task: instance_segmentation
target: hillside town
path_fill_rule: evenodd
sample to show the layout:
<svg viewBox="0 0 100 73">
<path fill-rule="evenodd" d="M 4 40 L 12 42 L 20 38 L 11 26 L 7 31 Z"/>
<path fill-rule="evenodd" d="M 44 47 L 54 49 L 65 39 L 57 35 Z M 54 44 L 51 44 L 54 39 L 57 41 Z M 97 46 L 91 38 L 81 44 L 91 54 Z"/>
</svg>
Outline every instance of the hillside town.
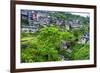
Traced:
<svg viewBox="0 0 100 73">
<path fill-rule="evenodd" d="M 51 18 L 52 17 L 48 14 L 51 13 L 57 13 L 55 12 L 43 11 L 29 10 L 21 10 L 21 20 L 23 20 L 23 23 L 21 23 L 21 31 L 24 32 L 28 33 L 29 32 L 33 33 L 39 30 L 38 29 L 38 28 L 46 25 L 47 26 L 51 25 L 52 24 L 62 27 L 63 26 L 64 28 L 65 26 L 67 30 L 75 29 L 80 28 L 82 27 L 81 23 L 83 22 L 78 19 L 73 19 L 75 20 L 71 19 L 73 20 L 69 19 L 71 20 L 65 20 L 55 19 L 55 20 Z M 89 40 L 89 34 L 87 31 L 85 34 L 84 32 L 83 38 L 82 36 L 80 41 L 82 42 L 83 41 L 84 42 L 88 40 Z M 88 23 L 89 25 L 89 20 Z"/>
<path fill-rule="evenodd" d="M 50 16 L 48 12 L 49 11 L 36 11 L 32 10 L 34 11 L 30 10 L 21 10 L 21 20 L 26 20 L 27 23 L 24 23 L 20 24 L 22 25 L 22 32 L 33 32 L 37 31 L 39 26 L 41 26 L 53 24 L 60 26 L 63 26 L 67 28 L 65 29 L 72 29 L 70 28 L 74 29 L 72 28 L 77 28 L 81 27 L 80 22 L 81 24 L 81 21 L 77 19 L 71 20 L 61 20 L 57 19 L 53 20 Z M 55 12 L 50 12 L 53 13 Z"/>
<path fill-rule="evenodd" d="M 74 46 L 77 45 L 83 45 L 89 47 L 86 45 L 89 45 L 89 36 L 90 38 L 89 31 L 89 17 L 85 17 L 78 15 L 74 15 L 70 13 L 62 12 L 53 11 L 49 11 L 33 10 L 21 10 L 21 32 L 24 33 L 30 33 L 34 34 L 35 32 L 39 31 L 40 28 L 47 26 L 49 27 L 51 25 L 59 26 L 61 28 L 68 31 L 68 32 L 72 32 L 71 31 L 75 34 L 73 35 L 76 36 L 76 39 L 72 41 L 62 40 L 61 39 L 61 43 L 60 46 L 61 50 L 65 50 L 66 54 L 68 53 L 70 54 L 72 53 L 72 49 L 71 46 L 73 46 L 72 44 L 74 41 Z M 67 59 L 66 56 L 64 54 L 60 54 L 61 61 L 62 60 L 70 60 L 69 56 Z M 81 36 L 78 34 L 77 33 L 79 32 L 83 32 L 85 33 L 81 34 Z M 73 30 L 79 30 L 77 31 L 73 32 L 75 31 Z M 24 46 L 25 48 L 26 43 Z M 80 37 L 78 37 L 79 35 Z"/>
</svg>

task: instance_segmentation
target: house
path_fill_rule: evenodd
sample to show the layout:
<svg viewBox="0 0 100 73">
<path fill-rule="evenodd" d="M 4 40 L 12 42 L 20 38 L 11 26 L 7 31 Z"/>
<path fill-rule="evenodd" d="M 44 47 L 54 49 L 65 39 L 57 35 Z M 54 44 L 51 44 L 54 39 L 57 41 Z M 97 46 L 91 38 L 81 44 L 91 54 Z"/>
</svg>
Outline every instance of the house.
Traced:
<svg viewBox="0 0 100 73">
<path fill-rule="evenodd" d="M 89 33 L 87 32 L 85 32 L 84 35 L 83 35 L 78 43 L 85 44 L 85 43 L 89 43 Z"/>
<path fill-rule="evenodd" d="M 65 25 L 68 30 L 75 29 L 79 28 L 81 25 L 80 26 L 80 21 L 76 19 L 77 20 L 70 20 L 66 21 L 68 20 L 65 21 Z"/>
<path fill-rule="evenodd" d="M 21 19 L 28 19 L 28 11 L 24 10 L 21 10 Z"/>
<path fill-rule="evenodd" d="M 34 26 L 25 26 L 21 28 L 21 32 L 24 32 L 29 33 L 29 32 L 33 33 L 39 30 L 37 29 L 39 28 L 35 28 Z"/>
<path fill-rule="evenodd" d="M 28 11 L 26 10 L 21 10 L 21 26 L 26 25 L 28 25 Z"/>
</svg>

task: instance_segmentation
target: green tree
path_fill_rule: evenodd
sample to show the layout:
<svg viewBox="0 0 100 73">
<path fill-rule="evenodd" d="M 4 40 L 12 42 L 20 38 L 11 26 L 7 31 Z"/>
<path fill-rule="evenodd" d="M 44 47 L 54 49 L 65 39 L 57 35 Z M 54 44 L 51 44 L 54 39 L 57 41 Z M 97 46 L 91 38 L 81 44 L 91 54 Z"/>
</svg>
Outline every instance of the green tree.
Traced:
<svg viewBox="0 0 100 73">
<path fill-rule="evenodd" d="M 71 58 L 74 60 L 84 60 L 89 59 L 89 45 L 85 44 L 84 45 L 78 44 L 74 46 L 71 54 Z"/>
<path fill-rule="evenodd" d="M 26 38 L 24 37 L 22 40 L 21 44 L 22 50 L 21 59 L 22 57 L 22 62 L 37 62 L 52 61 L 58 61 L 62 59 L 60 57 L 61 53 L 59 52 L 60 44 L 61 46 L 61 41 L 64 40 L 68 41 L 73 40 L 73 36 L 74 37 L 72 33 L 68 31 L 64 30 L 62 32 L 61 28 L 60 28 L 56 26 L 52 25 L 53 26 L 48 26 L 47 28 L 47 26 L 43 28 L 42 28 L 39 30 L 37 35 L 35 35 L 35 38 L 34 35 L 30 35 L 32 36 L 34 36 L 30 38 L 32 39 Z M 67 58 L 67 56 L 69 54 L 65 54 Z M 22 46 L 25 45 L 24 47 Z"/>
</svg>

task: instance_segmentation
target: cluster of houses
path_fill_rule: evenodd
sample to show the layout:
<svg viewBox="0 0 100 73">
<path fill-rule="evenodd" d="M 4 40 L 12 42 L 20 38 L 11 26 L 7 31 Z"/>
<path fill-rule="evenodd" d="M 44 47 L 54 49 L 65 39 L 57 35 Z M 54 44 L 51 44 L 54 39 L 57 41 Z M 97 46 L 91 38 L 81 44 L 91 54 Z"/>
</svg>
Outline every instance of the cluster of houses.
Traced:
<svg viewBox="0 0 100 73">
<path fill-rule="evenodd" d="M 47 12 L 40 11 L 28 10 L 21 10 L 21 20 L 25 20 L 28 22 L 26 23 L 21 23 L 21 28 L 22 32 L 33 32 L 33 33 L 37 31 L 39 26 L 50 24 L 50 20 L 48 14 L 47 16 Z"/>
<path fill-rule="evenodd" d="M 21 23 L 21 28 L 22 32 L 33 32 L 33 33 L 37 31 L 39 26 L 41 26 L 53 24 L 60 26 L 63 26 L 67 28 L 65 29 L 76 28 L 77 28 L 81 26 L 80 23 L 80 21 L 78 19 L 74 20 L 63 20 L 55 19 L 55 20 L 51 18 L 51 17 L 48 13 L 48 11 L 43 11 L 29 10 L 21 10 L 21 20 L 25 20 L 28 22 L 26 23 Z"/>
</svg>

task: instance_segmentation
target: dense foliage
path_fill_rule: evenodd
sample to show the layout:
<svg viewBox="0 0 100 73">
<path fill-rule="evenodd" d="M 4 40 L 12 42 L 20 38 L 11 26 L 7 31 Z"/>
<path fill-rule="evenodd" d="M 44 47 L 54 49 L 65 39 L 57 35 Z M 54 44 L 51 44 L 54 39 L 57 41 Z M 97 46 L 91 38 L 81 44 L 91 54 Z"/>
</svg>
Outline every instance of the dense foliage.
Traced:
<svg viewBox="0 0 100 73">
<path fill-rule="evenodd" d="M 80 60 L 84 60 L 89 59 L 89 45 L 85 44 L 84 45 L 78 44 L 74 46 L 71 54 L 72 56 L 71 55 L 72 60 L 78 60 L 76 59 Z"/>
<path fill-rule="evenodd" d="M 89 59 L 89 45 L 87 44 L 78 44 L 77 42 L 82 34 L 79 29 L 74 30 L 70 31 L 66 30 L 63 28 L 63 29 L 57 26 L 52 25 L 50 26 L 46 26 L 42 28 L 40 28 L 40 30 L 34 33 L 21 33 L 21 61 L 24 62 L 38 62 L 53 61 L 59 61 L 64 59 L 65 60 L 80 60 Z M 64 41 L 69 42 L 69 46 L 68 49 L 65 49 L 61 47 L 62 43 L 62 41 Z M 71 52 L 71 53 L 68 51 L 70 48 Z"/>
</svg>

